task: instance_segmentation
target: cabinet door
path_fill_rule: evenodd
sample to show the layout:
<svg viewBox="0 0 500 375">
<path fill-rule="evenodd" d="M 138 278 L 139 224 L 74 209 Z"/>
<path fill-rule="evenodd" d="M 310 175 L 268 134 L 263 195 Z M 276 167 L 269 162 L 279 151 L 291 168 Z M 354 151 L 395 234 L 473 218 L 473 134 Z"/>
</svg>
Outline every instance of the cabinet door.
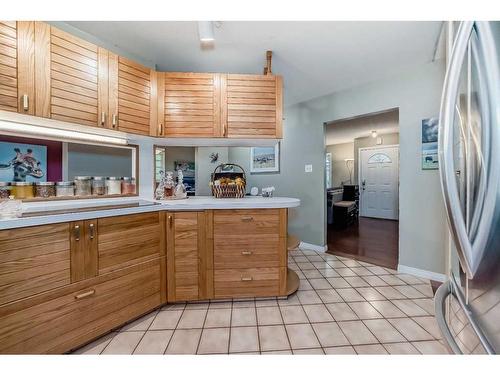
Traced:
<svg viewBox="0 0 500 375">
<path fill-rule="evenodd" d="M 164 79 L 164 85 L 158 85 L 164 87 L 164 112 L 164 129 L 160 129 L 162 134 L 168 137 L 221 137 L 222 133 L 220 117 L 220 105 L 221 101 L 220 92 L 220 75 L 208 73 L 163 73 Z"/>
<path fill-rule="evenodd" d="M 70 240 L 68 223 L 61 223 L 0 231 L 0 305 L 8 303 L 70 284 Z"/>
<path fill-rule="evenodd" d="M 107 52 L 93 44 L 51 26 L 50 31 L 50 113 L 53 119 L 93 126 L 103 126 L 107 114 L 102 110 L 100 114 L 99 96 L 100 90 L 107 85 L 98 81 L 107 78 L 106 74 L 99 74 L 99 69 L 107 71 L 107 65 L 102 66 L 100 62 L 107 60 L 100 58 L 100 54 Z"/>
<path fill-rule="evenodd" d="M 30 114 L 35 114 L 34 109 L 34 98 L 35 94 L 34 81 L 34 22 L 28 21 L 0 21 L 0 110 Z"/>
<path fill-rule="evenodd" d="M 165 254 L 165 235 L 164 212 L 153 212 L 146 213 L 105 218 L 98 219 L 98 274 L 101 275 L 105 273 L 150 260 L 156 259 Z"/>
<path fill-rule="evenodd" d="M 152 117 L 152 103 L 156 102 L 155 79 L 155 72 L 149 68 L 141 65 L 123 57 L 115 55 L 110 53 L 109 64 L 109 82 L 110 100 L 111 128 L 130 133 L 149 135 L 151 123 L 157 119 Z"/>
<path fill-rule="evenodd" d="M 227 137 L 234 138 L 282 138 L 282 80 L 280 76 L 268 75 L 251 75 L 227 74 L 222 79 L 222 95 L 223 99 L 222 110 L 222 120 L 224 132 Z"/>
<path fill-rule="evenodd" d="M 97 220 L 84 220 L 70 223 L 71 239 L 71 282 L 75 282 L 90 278 L 97 276 Z"/>
<path fill-rule="evenodd" d="M 167 214 L 167 278 L 168 282 L 167 289 L 168 296 L 167 298 L 169 302 L 180 301 L 186 301 L 210 298 L 210 277 L 207 271 L 208 267 L 207 262 L 208 255 L 206 219 L 205 212 L 177 212 Z"/>
</svg>

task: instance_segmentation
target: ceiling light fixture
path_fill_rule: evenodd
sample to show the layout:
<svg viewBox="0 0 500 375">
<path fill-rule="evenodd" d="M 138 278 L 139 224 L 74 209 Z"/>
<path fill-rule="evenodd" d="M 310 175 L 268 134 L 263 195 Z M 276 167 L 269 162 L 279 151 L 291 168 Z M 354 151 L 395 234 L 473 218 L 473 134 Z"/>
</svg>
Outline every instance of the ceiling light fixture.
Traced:
<svg viewBox="0 0 500 375">
<path fill-rule="evenodd" d="M 377 136 L 378 135 L 376 130 L 372 130 L 371 132 L 371 136 L 372 138 L 376 138 Z"/>
<path fill-rule="evenodd" d="M 214 33 L 214 28 L 213 21 L 199 21 L 198 24 L 198 30 L 200 42 L 212 42 L 215 40 Z"/>
</svg>

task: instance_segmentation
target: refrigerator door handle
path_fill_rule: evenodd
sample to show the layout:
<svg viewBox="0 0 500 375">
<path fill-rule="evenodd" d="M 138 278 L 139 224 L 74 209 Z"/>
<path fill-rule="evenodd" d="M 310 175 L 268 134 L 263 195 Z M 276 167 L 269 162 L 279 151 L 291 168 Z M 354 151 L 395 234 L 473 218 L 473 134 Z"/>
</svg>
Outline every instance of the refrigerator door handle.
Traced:
<svg viewBox="0 0 500 375">
<path fill-rule="evenodd" d="M 435 315 L 437 323 L 443 335 L 443 337 L 455 355 L 456 354 L 463 354 L 463 353 L 456 342 L 445 318 L 445 306 L 446 300 L 449 295 L 453 295 L 456 299 L 460 307 L 465 313 L 466 317 L 484 349 L 489 354 L 496 354 L 492 346 L 475 320 L 473 312 L 466 303 L 463 295 L 453 275 L 452 275 L 450 279 L 441 285 L 436 292 L 434 301 L 435 305 Z"/>
<path fill-rule="evenodd" d="M 435 310 L 435 317 L 439 328 L 446 342 L 454 354 L 463 354 L 461 350 L 456 342 L 450 329 L 447 323 L 445 318 L 446 302 L 447 297 L 452 293 L 451 286 L 451 282 L 452 281 L 448 280 L 440 286 L 437 290 L 434 298 Z"/>
<path fill-rule="evenodd" d="M 471 261 L 472 249 L 465 226 L 464 215 L 461 208 L 459 192 L 456 184 L 454 163 L 453 136 L 453 128 L 455 116 L 455 107 L 458 95 L 460 76 L 462 67 L 467 51 L 469 38 L 474 25 L 474 21 L 466 21 L 461 23 L 457 33 L 450 60 L 446 73 L 441 101 L 438 138 L 439 146 L 439 161 L 442 189 L 448 220 L 450 227 L 462 266 L 469 277 L 473 276 L 473 270 L 471 266 Z"/>
</svg>

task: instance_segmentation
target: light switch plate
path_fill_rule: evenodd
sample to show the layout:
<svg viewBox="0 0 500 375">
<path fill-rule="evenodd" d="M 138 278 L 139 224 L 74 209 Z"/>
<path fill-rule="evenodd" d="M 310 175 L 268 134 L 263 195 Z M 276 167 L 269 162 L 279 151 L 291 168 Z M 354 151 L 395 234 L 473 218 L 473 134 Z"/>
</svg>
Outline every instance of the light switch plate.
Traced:
<svg viewBox="0 0 500 375">
<path fill-rule="evenodd" d="M 307 173 L 311 173 L 312 171 L 312 164 L 306 164 L 305 167 L 305 172 Z"/>
</svg>

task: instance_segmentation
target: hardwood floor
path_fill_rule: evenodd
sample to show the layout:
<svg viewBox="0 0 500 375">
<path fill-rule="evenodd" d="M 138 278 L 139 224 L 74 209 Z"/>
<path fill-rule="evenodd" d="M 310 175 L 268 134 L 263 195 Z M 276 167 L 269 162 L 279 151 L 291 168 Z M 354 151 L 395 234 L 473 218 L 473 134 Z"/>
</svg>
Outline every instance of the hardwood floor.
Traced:
<svg viewBox="0 0 500 375">
<path fill-rule="evenodd" d="M 399 222 L 394 220 L 377 219 L 360 217 L 358 222 L 345 229 L 337 229 L 329 225 L 327 235 L 328 249 L 328 253 L 347 257 L 376 264 L 385 267 L 396 269 L 398 262 L 398 236 Z"/>
</svg>

